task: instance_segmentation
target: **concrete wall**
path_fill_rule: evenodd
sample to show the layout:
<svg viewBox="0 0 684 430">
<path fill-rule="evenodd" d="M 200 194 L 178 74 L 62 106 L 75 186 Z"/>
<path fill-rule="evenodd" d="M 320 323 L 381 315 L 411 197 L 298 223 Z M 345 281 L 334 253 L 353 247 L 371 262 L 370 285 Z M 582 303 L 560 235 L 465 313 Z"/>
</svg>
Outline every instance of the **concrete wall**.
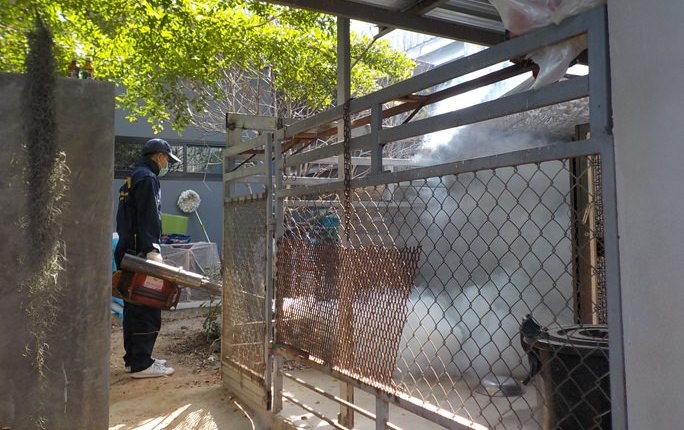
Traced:
<svg viewBox="0 0 684 430">
<path fill-rule="evenodd" d="M 55 320 L 51 321 L 48 314 L 26 311 L 31 298 L 41 300 L 45 295 L 31 295 L 23 284 L 36 271 L 35 250 L 29 246 L 29 236 L 36 233 L 21 226 L 28 212 L 28 187 L 23 170 L 32 159 L 22 148 L 27 144 L 27 125 L 22 113 L 24 76 L 0 73 L 0 219 L 0 272 L 3 276 L 0 285 L 0 426 L 15 429 L 39 428 L 35 420 L 42 418 L 46 420 L 44 429 L 107 429 L 108 423 L 109 362 L 111 268 L 109 258 L 111 251 L 111 198 L 109 192 L 113 173 L 114 89 L 112 85 L 95 81 L 58 79 L 55 93 L 58 149 L 66 154 L 66 163 L 70 171 L 63 213 L 58 219 L 61 226 L 62 254 L 67 260 L 57 279 L 62 292 L 55 297 Z M 47 323 L 45 377 L 40 377 L 32 361 L 36 341 L 30 332 L 36 323 Z"/>
<path fill-rule="evenodd" d="M 684 409 L 682 405 L 684 380 L 684 192 L 684 50 L 681 45 L 684 40 L 684 2 L 679 0 L 661 1 L 623 0 L 608 2 L 609 18 L 617 178 L 618 219 L 624 332 L 628 420 L 630 429 L 680 429 L 684 422 Z"/>
</svg>

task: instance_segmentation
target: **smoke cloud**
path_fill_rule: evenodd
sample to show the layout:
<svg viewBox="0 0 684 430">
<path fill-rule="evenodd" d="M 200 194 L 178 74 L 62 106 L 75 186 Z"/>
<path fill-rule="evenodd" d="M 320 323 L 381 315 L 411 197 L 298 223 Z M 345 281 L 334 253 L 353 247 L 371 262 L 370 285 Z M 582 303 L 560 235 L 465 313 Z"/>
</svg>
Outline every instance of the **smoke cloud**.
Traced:
<svg viewBox="0 0 684 430">
<path fill-rule="evenodd" d="M 519 338 L 520 321 L 530 313 L 544 325 L 572 323 L 572 296 L 569 176 L 567 162 L 555 161 L 540 164 L 525 165 L 431 179 L 422 184 L 413 183 L 404 198 L 425 204 L 424 210 L 408 214 L 400 237 L 414 237 L 422 245 L 423 257 L 415 288 L 410 298 L 408 322 L 405 327 L 398 368 L 401 374 L 428 379 L 448 376 L 479 380 L 489 374 L 524 377 L 527 369 Z M 550 144 L 544 137 L 520 133 L 512 134 L 474 126 L 460 128 L 446 145 L 431 145 L 420 157 L 421 164 L 437 164 L 538 147 Z"/>
</svg>

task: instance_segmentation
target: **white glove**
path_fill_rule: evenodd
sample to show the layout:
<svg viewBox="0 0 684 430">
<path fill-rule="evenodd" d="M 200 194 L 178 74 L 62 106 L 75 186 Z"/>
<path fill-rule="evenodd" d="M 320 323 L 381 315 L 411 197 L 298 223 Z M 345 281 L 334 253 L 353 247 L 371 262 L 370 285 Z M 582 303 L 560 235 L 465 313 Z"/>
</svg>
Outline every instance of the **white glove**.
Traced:
<svg viewBox="0 0 684 430">
<path fill-rule="evenodd" d="M 146 254 L 146 259 L 149 260 L 160 263 L 163 263 L 163 258 L 161 254 L 155 251 L 151 251 Z"/>
</svg>

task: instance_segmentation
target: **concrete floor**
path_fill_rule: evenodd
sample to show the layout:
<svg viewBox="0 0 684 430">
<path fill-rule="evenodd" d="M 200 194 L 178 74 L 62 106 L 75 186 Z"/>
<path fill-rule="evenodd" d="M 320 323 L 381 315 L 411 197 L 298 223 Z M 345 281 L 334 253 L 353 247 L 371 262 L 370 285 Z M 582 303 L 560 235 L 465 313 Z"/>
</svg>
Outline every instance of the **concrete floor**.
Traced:
<svg viewBox="0 0 684 430">
<path fill-rule="evenodd" d="M 458 383 L 453 388 L 444 381 L 441 385 L 448 394 L 444 396 L 437 406 L 480 424 L 479 428 L 535 430 L 539 429 L 541 420 L 537 411 L 536 390 L 531 386 L 525 387 L 522 396 L 506 397 L 493 397 L 471 391 L 465 383 Z M 284 393 L 291 395 L 301 402 L 321 412 L 328 418 L 336 419 L 339 412 L 338 404 L 289 379 L 284 378 Z M 297 427 L 304 429 L 333 429 L 333 426 L 285 399 L 282 411 L 279 415 Z M 404 429 L 442 429 L 443 427 L 396 406 L 390 405 L 390 423 Z M 315 369 L 288 370 L 288 372 L 334 395 L 339 396 L 340 381 Z M 359 389 L 355 389 L 355 404 L 375 414 L 375 397 Z M 414 386 L 412 391 L 416 397 L 422 394 L 425 401 L 429 401 L 431 392 L 434 400 L 441 389 L 439 384 L 424 384 Z M 355 429 L 375 429 L 375 423 L 361 414 L 355 413 Z"/>
<path fill-rule="evenodd" d="M 180 387 L 172 389 L 148 391 L 144 396 L 133 395 L 127 399 L 120 399 L 110 403 L 110 417 L 109 430 L 254 430 L 265 429 L 256 416 L 237 400 L 228 396 L 219 384 L 214 386 Z M 159 383 L 159 377 L 153 380 L 131 381 L 134 383 L 152 386 Z"/>
</svg>

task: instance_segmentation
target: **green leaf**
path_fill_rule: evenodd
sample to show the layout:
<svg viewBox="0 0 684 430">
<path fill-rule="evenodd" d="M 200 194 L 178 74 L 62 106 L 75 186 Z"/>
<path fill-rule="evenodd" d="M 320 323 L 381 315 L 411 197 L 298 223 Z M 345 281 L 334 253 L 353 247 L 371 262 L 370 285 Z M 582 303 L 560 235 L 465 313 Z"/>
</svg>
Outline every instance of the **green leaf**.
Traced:
<svg viewBox="0 0 684 430">
<path fill-rule="evenodd" d="M 118 107 L 127 109 L 131 120 L 146 118 L 157 131 L 170 126 L 177 130 L 197 121 L 196 113 L 218 109 L 239 111 L 278 114 L 292 116 L 309 114 L 329 106 L 336 94 L 336 46 L 334 17 L 257 1 L 217 0 L 96 0 L 0 0 L 0 71 L 23 72 L 27 48 L 25 35 L 32 27 L 32 11 L 40 16 L 53 32 L 56 59 L 64 75 L 72 57 L 82 62 L 92 57 L 96 79 L 108 80 L 125 88 L 126 92 L 117 98 Z M 390 83 L 409 77 L 414 64 L 403 54 L 392 50 L 381 41 L 373 44 L 352 70 L 352 89 L 356 97 L 378 89 L 383 83 Z M 352 57 L 355 61 L 370 43 L 369 39 L 352 37 Z"/>
</svg>

